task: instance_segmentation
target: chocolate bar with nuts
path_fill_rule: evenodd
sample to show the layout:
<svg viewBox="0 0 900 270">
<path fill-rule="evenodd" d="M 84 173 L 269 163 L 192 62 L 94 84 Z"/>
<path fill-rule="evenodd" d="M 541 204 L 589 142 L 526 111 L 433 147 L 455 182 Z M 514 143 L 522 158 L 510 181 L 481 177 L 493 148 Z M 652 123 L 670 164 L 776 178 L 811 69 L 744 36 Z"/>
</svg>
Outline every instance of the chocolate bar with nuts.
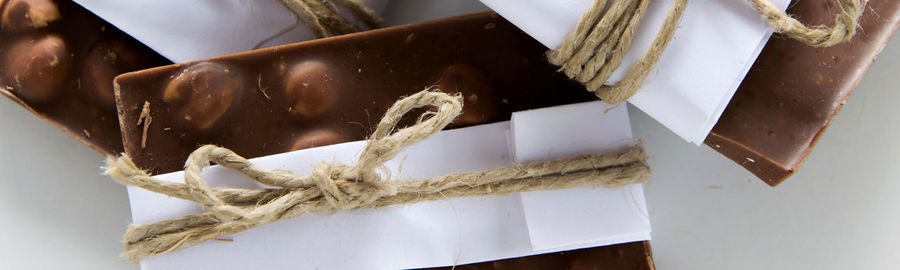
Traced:
<svg viewBox="0 0 900 270">
<path fill-rule="evenodd" d="M 112 81 L 115 76 L 122 73 L 171 63 L 135 40 L 73 2 L 66 0 L 9 0 L 0 2 L 0 93 L 34 113 L 100 153 L 107 155 L 116 154 L 123 151 L 116 112 Z"/>
</svg>

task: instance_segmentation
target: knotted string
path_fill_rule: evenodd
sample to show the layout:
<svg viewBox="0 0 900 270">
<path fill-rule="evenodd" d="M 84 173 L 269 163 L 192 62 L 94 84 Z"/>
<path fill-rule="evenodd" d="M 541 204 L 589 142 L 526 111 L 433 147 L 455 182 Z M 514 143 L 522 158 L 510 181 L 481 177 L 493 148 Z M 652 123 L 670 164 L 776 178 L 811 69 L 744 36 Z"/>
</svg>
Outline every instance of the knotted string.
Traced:
<svg viewBox="0 0 900 270">
<path fill-rule="evenodd" d="M 679 22 L 687 7 L 689 0 L 677 0 L 668 12 L 662 27 L 647 52 L 630 69 L 619 83 L 612 85 L 606 84 L 615 70 L 619 68 L 624 57 L 628 52 L 636 32 L 652 0 L 614 0 L 607 9 L 608 0 L 595 0 L 594 4 L 578 23 L 574 31 L 570 33 L 559 48 L 548 53 L 549 62 L 560 67 L 560 72 L 584 84 L 587 90 L 592 92 L 599 98 L 610 104 L 620 104 L 635 94 L 654 67 L 672 39 Z M 776 7 L 767 0 L 747 0 L 762 16 L 776 32 L 814 47 L 827 47 L 851 40 L 859 26 L 858 22 L 869 0 L 832 0 L 839 10 L 833 27 L 820 26 L 808 27 Z"/>
<path fill-rule="evenodd" d="M 371 28 L 379 28 L 383 22 L 382 18 L 373 10 L 358 0 L 280 0 L 283 5 L 299 17 L 310 29 L 317 38 L 321 38 L 344 34 L 352 33 L 360 31 L 359 27 L 347 21 L 337 13 L 337 8 L 334 2 L 343 6 L 351 10 L 357 18 L 358 18 Z"/>
<path fill-rule="evenodd" d="M 617 153 L 531 163 L 475 172 L 455 173 L 440 177 L 399 181 L 384 180 L 377 170 L 408 146 L 415 144 L 435 134 L 454 120 L 462 111 L 462 97 L 437 92 L 423 91 L 398 101 L 388 110 L 362 152 L 355 166 L 324 163 L 315 167 L 310 175 L 300 176 L 287 172 L 270 170 L 256 165 L 225 148 L 209 145 L 203 146 L 193 152 L 185 163 L 184 184 L 159 181 L 137 167 L 127 155 L 106 160 L 105 172 L 120 183 L 181 199 L 193 201 L 203 206 L 207 212 L 146 225 L 132 225 L 124 236 L 126 250 L 122 255 L 133 261 L 165 253 L 267 224 L 281 221 L 309 213 L 329 213 L 340 210 L 369 208 L 469 196 L 500 195 L 533 190 L 561 189 L 587 185 L 619 187 L 649 179 L 650 171 L 646 161 L 647 157 L 640 144 Z M 217 189 L 209 187 L 202 177 L 202 170 L 212 163 L 238 171 L 254 181 L 275 188 L 258 190 L 244 189 Z M 396 126 L 403 115 L 414 109 L 428 106 L 437 107 L 436 111 L 427 111 L 416 125 L 396 130 Z"/>
</svg>

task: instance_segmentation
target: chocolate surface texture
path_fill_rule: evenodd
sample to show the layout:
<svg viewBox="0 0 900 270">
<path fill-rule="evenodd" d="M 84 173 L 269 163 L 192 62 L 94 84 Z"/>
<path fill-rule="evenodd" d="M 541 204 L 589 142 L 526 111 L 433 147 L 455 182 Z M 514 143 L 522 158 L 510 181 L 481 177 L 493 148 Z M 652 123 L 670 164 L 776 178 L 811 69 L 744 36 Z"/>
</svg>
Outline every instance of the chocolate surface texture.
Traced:
<svg viewBox="0 0 900 270">
<path fill-rule="evenodd" d="M 810 153 L 814 146 L 896 30 L 900 24 L 900 1 L 890 0 L 870 0 L 856 36 L 851 42 L 828 48 L 813 48 L 775 34 L 769 41 L 714 128 L 707 138 L 705 143 L 750 171 L 768 184 L 774 186 L 780 184 L 798 170 Z M 833 25 L 837 9 L 831 1 L 795 1 L 787 12 L 809 25 Z"/>
<path fill-rule="evenodd" d="M 513 111 L 595 100 L 581 85 L 568 79 L 545 61 L 546 48 L 494 13 L 487 12 L 300 43 L 194 62 L 151 69 L 120 75 L 115 81 L 118 109 L 126 151 L 137 165 L 156 174 L 181 170 L 188 154 L 204 143 L 221 145 L 249 158 L 318 146 L 365 139 L 388 108 L 401 97 L 430 87 L 452 93 L 459 92 L 465 97 L 464 112 L 454 123 L 453 128 L 508 120 Z M 648 241 L 571 251 L 485 264 L 514 266 L 528 264 L 567 267 L 601 267 L 605 269 L 653 269 Z M 405 121 L 412 124 L 419 113 L 411 113 Z"/>
<path fill-rule="evenodd" d="M 123 151 L 115 107 L 112 81 L 115 76 L 122 73 L 171 63 L 130 37 L 73 2 L 65 0 L 9 0 L 0 2 L 0 78 L 0 93 L 26 108 L 100 153 L 108 155 L 117 154 Z"/>
</svg>

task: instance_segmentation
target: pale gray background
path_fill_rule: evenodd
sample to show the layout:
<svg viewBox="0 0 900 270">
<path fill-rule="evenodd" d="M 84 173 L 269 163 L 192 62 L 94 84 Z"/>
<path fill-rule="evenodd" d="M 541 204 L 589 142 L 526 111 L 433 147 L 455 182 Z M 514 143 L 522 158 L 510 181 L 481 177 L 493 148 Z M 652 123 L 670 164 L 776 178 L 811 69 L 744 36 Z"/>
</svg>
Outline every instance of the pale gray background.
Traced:
<svg viewBox="0 0 900 270">
<path fill-rule="evenodd" d="M 900 45 L 896 41 L 889 45 L 830 128 L 799 173 L 777 188 L 771 188 L 734 163 L 707 147 L 698 147 L 685 142 L 638 110 L 631 110 L 636 137 L 643 139 L 650 155 L 655 175 L 646 187 L 651 219 L 654 228 L 652 244 L 658 269 L 896 269 L 900 263 L 900 180 L 900 119 L 899 92 Z M 0 269 L 137 269 L 135 265 L 115 256 L 124 249 L 119 239 L 131 219 L 124 187 L 98 174 L 103 158 L 7 99 L 0 98 L 0 253 Z M 411 22 L 487 9 L 474 1 L 394 1 L 389 6 L 386 16 L 392 24 Z"/>
</svg>

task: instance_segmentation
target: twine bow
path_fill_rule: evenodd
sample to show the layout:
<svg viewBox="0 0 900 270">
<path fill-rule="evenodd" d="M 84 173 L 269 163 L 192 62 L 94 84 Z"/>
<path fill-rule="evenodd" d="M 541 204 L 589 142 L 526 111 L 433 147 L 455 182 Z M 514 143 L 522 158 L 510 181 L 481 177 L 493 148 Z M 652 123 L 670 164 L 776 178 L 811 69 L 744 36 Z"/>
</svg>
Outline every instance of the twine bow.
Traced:
<svg viewBox="0 0 900 270">
<path fill-rule="evenodd" d="M 437 92 L 423 91 L 398 101 L 388 110 L 362 152 L 355 166 L 323 163 L 315 167 L 310 175 L 302 176 L 261 168 L 225 148 L 208 145 L 196 149 L 186 161 L 183 184 L 156 180 L 135 165 L 127 155 L 107 159 L 106 173 L 120 183 L 195 202 L 203 206 L 208 212 L 140 226 L 132 225 L 124 236 L 126 250 L 122 255 L 134 261 L 232 234 L 255 227 L 296 217 L 308 213 L 379 207 L 468 196 L 501 195 L 526 191 L 569 188 L 586 185 L 617 187 L 644 181 L 649 178 L 650 171 L 646 162 L 647 156 L 639 144 L 618 153 L 539 162 L 475 172 L 455 173 L 440 177 L 402 181 L 387 181 L 376 171 L 405 148 L 431 136 L 452 122 L 462 111 L 462 97 Z M 258 190 L 246 189 L 211 189 L 202 178 L 202 170 L 212 163 L 240 172 L 258 183 L 275 188 Z M 428 106 L 438 107 L 436 111 L 425 112 L 416 125 L 396 130 L 396 126 L 403 115 L 414 109 Z"/>
</svg>

